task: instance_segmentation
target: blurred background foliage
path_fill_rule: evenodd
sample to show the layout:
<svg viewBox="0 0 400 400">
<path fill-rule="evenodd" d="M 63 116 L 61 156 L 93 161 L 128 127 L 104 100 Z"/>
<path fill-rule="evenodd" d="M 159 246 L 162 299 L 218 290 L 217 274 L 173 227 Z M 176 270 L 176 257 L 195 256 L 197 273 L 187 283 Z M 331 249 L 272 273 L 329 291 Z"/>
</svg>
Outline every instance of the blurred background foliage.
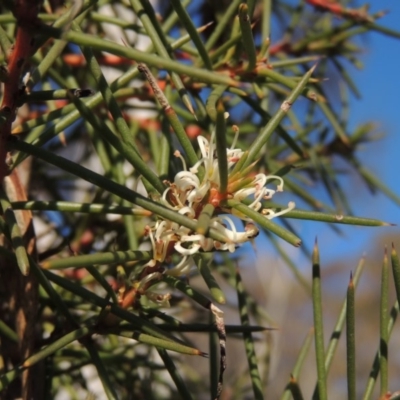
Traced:
<svg viewBox="0 0 400 400">
<path fill-rule="evenodd" d="M 168 1 L 122 0 L 44 1 L 7 0 L 1 5 L 0 26 L 2 101 L 0 112 L 1 177 L 5 179 L 0 200 L 3 216 L 0 220 L 1 244 L 0 397 L 17 398 L 199 399 L 326 398 L 396 398 L 399 359 L 390 356 L 399 343 L 395 331 L 388 340 L 388 310 L 396 302 L 396 291 L 381 272 L 383 243 L 373 243 L 378 255 L 368 258 L 377 266 L 365 272 L 356 291 L 355 317 L 348 311 L 348 325 L 355 321 L 356 349 L 346 344 L 344 324 L 332 335 L 346 295 L 347 283 L 337 282 L 338 271 L 357 274 L 355 265 L 339 262 L 323 267 L 321 299 L 318 248 L 310 249 L 311 239 L 303 237 L 303 224 L 316 220 L 341 235 L 351 225 L 366 228 L 391 225 L 374 215 L 357 215 L 350 184 L 356 177 L 372 194 L 381 193 L 398 205 L 400 198 L 365 165 L 359 147 L 372 146 L 382 135 L 374 121 L 351 122 L 351 103 L 364 92 L 352 80 L 362 66 L 366 33 L 398 38 L 400 34 L 384 26 L 385 11 L 373 10 L 355 1 L 301 0 L 275 1 Z M 197 222 L 166 208 L 161 195 L 183 166 L 175 151 L 179 150 L 189 167 L 201 154 L 196 138 L 202 135 L 211 141 L 211 132 L 217 129 L 216 152 L 234 144 L 238 126 L 240 131 L 234 147 L 246 151 L 244 165 L 256 164 L 240 178 L 251 182 L 256 173 L 284 177 L 284 190 L 262 206 L 277 213 L 294 200 L 296 208 L 271 221 L 260 214 L 249 216 L 260 230 L 259 236 L 234 251 L 200 251 L 191 270 L 177 278 L 163 272 L 179 264 L 183 256 L 177 251 L 157 266 L 159 274 L 147 293 L 144 282 L 149 261 L 156 258 L 147 233 L 156 220 L 172 220 L 195 232 Z M 240 214 L 236 205 L 220 193 L 214 214 Z M 224 364 L 224 331 L 220 316 L 210 304 L 221 304 L 227 336 L 224 384 L 220 394 Z M 328 340 L 342 336 L 331 367 L 321 365 L 334 353 L 328 350 Z M 224 110 L 230 114 L 222 135 L 218 127 Z M 215 241 L 221 240 L 207 221 L 204 229 Z M 138 62 L 150 69 L 153 78 L 139 71 Z M 239 231 L 245 225 L 236 217 L 235 226 Z M 396 272 L 397 256 L 392 254 L 391 264 Z M 244 200 L 240 212 L 252 210 Z M 312 324 L 317 338 L 314 352 Z"/>
</svg>

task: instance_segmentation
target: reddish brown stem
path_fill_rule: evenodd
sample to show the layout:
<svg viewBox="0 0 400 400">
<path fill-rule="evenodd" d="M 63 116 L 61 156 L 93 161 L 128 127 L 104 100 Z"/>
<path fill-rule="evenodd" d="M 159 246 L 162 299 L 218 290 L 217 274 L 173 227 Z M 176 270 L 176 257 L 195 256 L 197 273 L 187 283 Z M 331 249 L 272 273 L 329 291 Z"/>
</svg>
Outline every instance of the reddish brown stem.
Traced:
<svg viewBox="0 0 400 400">
<path fill-rule="evenodd" d="M 2 182 L 8 171 L 6 163 L 7 152 L 6 147 L 7 141 L 11 134 L 11 125 L 15 118 L 17 101 L 21 93 L 20 83 L 26 62 L 34 52 L 34 39 L 32 33 L 32 28 L 38 24 L 38 14 L 41 2 L 42 1 L 16 0 L 13 12 L 16 18 L 18 28 L 15 43 L 8 57 L 7 68 L 7 77 L 4 83 L 3 93 L 4 93 L 0 108 L 6 121 L 0 127 L 0 181 Z"/>
<path fill-rule="evenodd" d="M 4 184 L 4 189 L 10 201 L 26 201 L 26 191 L 20 180 L 16 170 L 6 177 L 9 173 L 6 161 L 7 155 L 6 145 L 11 133 L 11 127 L 17 113 L 17 101 L 23 90 L 20 85 L 26 62 L 35 51 L 34 40 L 32 30 L 39 22 L 37 17 L 41 2 L 40 0 L 15 0 L 13 13 L 17 21 L 17 32 L 15 42 L 7 58 L 7 76 L 4 83 L 2 99 L 0 109 L 4 121 L 0 128 L 0 184 Z M 16 263 L 1 260 L 3 279 L 6 275 L 7 283 L 5 290 L 5 302 L 9 315 L 9 322 L 13 325 L 18 336 L 18 354 L 16 362 L 18 364 L 30 356 L 34 350 L 36 338 L 36 320 L 38 301 L 38 284 L 34 275 L 22 276 Z M 27 400 L 34 398 L 42 398 L 43 379 L 39 364 L 38 367 L 26 370 L 22 375 L 19 393 L 14 393 L 12 385 L 8 388 L 8 392 L 4 398 L 20 398 Z M 19 228 L 23 234 L 24 243 L 28 253 L 34 258 L 36 257 L 35 235 L 33 227 L 31 213 L 24 211 L 18 221 Z M 0 241 L 3 245 L 7 245 L 5 238 L 2 234 Z"/>
<path fill-rule="evenodd" d="M 352 19 L 356 21 L 365 22 L 372 22 L 371 18 L 368 15 L 365 9 L 361 8 L 362 9 L 352 9 L 343 7 L 341 4 L 335 1 L 323 0 L 306 0 L 307 3 L 313 6 L 340 16 L 346 18 Z"/>
</svg>

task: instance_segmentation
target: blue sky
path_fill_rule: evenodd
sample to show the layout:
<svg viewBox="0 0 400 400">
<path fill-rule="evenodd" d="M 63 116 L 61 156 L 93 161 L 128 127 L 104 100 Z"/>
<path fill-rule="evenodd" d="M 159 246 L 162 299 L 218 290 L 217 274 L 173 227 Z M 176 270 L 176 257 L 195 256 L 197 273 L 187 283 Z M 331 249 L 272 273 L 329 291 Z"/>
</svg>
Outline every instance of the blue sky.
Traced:
<svg viewBox="0 0 400 400">
<path fill-rule="evenodd" d="M 400 109 L 398 112 L 398 94 L 400 90 L 400 84 L 398 76 L 400 68 L 400 39 L 389 37 L 378 32 L 371 32 L 360 41 L 364 49 L 361 58 L 365 67 L 361 70 L 350 68 L 348 72 L 354 80 L 362 96 L 362 99 L 350 98 L 349 134 L 357 126 L 368 121 L 374 122 L 377 127 L 376 132 L 382 134 L 381 140 L 365 144 L 357 153 L 357 157 L 364 163 L 366 167 L 378 177 L 400 197 L 400 167 L 398 151 L 400 147 Z M 346 286 L 348 281 L 350 270 L 354 270 L 361 256 L 365 253 L 369 262 L 373 253 L 383 254 L 382 243 L 377 243 L 382 234 L 388 237 L 387 247 L 393 241 L 400 253 L 400 207 L 381 193 L 372 195 L 362 180 L 354 174 L 343 179 L 343 187 L 350 198 L 350 205 L 354 215 L 377 219 L 399 225 L 394 227 L 358 227 L 347 225 L 338 225 L 341 231 L 341 236 L 334 232 L 328 224 L 311 222 L 300 220 L 290 220 L 303 242 L 303 246 L 311 251 L 316 237 L 320 246 L 321 263 L 323 267 L 333 261 L 344 260 L 349 274 L 343 277 Z M 381 25 L 400 31 L 400 0 L 371 1 L 370 14 L 383 10 L 391 11 L 377 22 Z M 306 274 L 310 266 L 310 260 L 302 252 L 279 240 L 280 245 L 288 251 L 296 266 Z M 261 234 L 257 241 L 258 250 L 270 255 L 273 247 Z M 321 200 L 326 201 L 326 193 L 321 191 Z M 281 203 L 286 202 L 280 197 L 275 200 Z M 289 197 L 283 195 L 286 201 L 293 200 Z M 243 251 L 250 250 L 250 247 L 244 247 Z M 265 258 L 259 255 L 260 261 Z"/>
<path fill-rule="evenodd" d="M 361 71 L 354 68 L 348 70 L 362 94 L 361 100 L 351 99 L 349 126 L 353 128 L 365 121 L 374 121 L 378 127 L 377 132 L 385 134 L 382 139 L 365 145 L 356 155 L 376 175 L 400 197 L 400 178 L 398 149 L 400 148 L 400 111 L 398 111 L 398 95 L 400 88 L 398 76 L 400 64 L 400 39 L 395 39 L 373 31 L 362 42 L 365 51 L 361 58 L 365 66 Z M 370 254 L 375 250 L 383 254 L 383 249 L 373 248 L 373 242 L 382 235 L 390 235 L 388 246 L 400 235 L 400 207 L 382 194 L 372 195 L 360 179 L 356 175 L 344 180 L 344 188 L 351 197 L 351 207 L 355 215 L 378 219 L 399 225 L 399 227 L 379 227 L 374 228 L 340 225 L 342 236 L 338 235 L 326 224 L 291 220 L 305 244 L 310 250 L 317 236 L 320 245 L 321 261 L 326 264 L 339 258 L 346 258 L 349 268 L 354 270 L 356 264 L 363 253 Z M 371 14 L 381 10 L 390 10 L 389 14 L 379 20 L 379 24 L 389 27 L 395 30 L 400 30 L 400 1 L 392 0 L 371 1 Z M 296 263 L 303 271 L 309 267 L 309 260 L 303 257 L 298 258 L 295 252 L 290 252 L 296 258 Z M 400 240 L 397 240 L 397 248 L 400 252 Z"/>
<path fill-rule="evenodd" d="M 354 69 L 351 73 L 361 92 L 362 100 L 353 100 L 351 110 L 351 126 L 367 120 L 375 121 L 379 127 L 379 131 L 385 134 L 383 140 L 367 145 L 359 152 L 359 156 L 371 170 L 400 197 L 400 178 L 398 149 L 400 148 L 400 113 L 398 103 L 398 96 L 400 89 L 400 84 L 398 76 L 400 64 L 400 41 L 377 32 L 370 33 L 365 41 L 364 69 L 360 71 Z M 315 235 L 321 235 L 320 241 L 322 253 L 329 258 L 338 256 L 338 248 L 342 254 L 358 257 L 364 252 L 368 252 L 374 238 L 382 234 L 389 234 L 394 242 L 400 231 L 399 227 L 381 228 L 349 228 L 344 226 L 345 237 L 334 237 L 325 233 L 326 227 L 315 228 Z M 380 219 L 400 225 L 400 207 L 382 195 L 371 196 L 369 192 L 360 184 L 351 180 L 347 188 L 354 197 L 353 202 L 353 212 L 360 216 L 367 216 Z M 372 13 L 381 10 L 390 10 L 389 14 L 380 19 L 379 23 L 396 30 L 400 30 L 400 2 L 395 0 L 370 1 Z M 400 240 L 396 246 L 400 251 Z"/>
<path fill-rule="evenodd" d="M 398 149 L 400 148 L 400 111 L 398 111 L 398 94 L 400 90 L 400 84 L 398 76 L 400 68 L 400 39 L 396 39 L 377 32 L 371 32 L 362 39 L 363 53 L 361 57 L 364 67 L 361 71 L 351 67 L 348 72 L 354 80 L 362 94 L 362 99 L 351 98 L 349 125 L 352 129 L 364 122 L 370 121 L 376 124 L 378 133 L 384 134 L 381 140 L 364 145 L 357 154 L 358 158 L 377 176 L 400 197 L 400 178 Z M 351 208 L 356 216 L 374 218 L 399 225 L 399 227 L 356 227 L 345 225 L 339 225 L 343 235 L 338 235 L 325 223 L 310 223 L 299 220 L 291 220 L 306 247 L 311 250 L 316 236 L 319 242 L 322 262 L 326 264 L 339 258 L 345 258 L 350 270 L 354 268 L 362 254 L 370 255 L 375 251 L 383 254 L 383 249 L 378 248 L 381 244 L 374 247 L 373 243 L 382 235 L 390 236 L 388 247 L 400 234 L 400 206 L 382 194 L 372 195 L 361 179 L 354 175 L 343 180 L 344 188 L 351 198 Z M 381 25 L 400 31 L 400 0 L 395 0 L 369 1 L 371 14 L 384 10 L 390 10 L 388 14 L 377 21 Z M 299 256 L 294 249 L 288 249 L 299 267 L 304 271 L 309 267 L 309 259 Z M 269 253 L 271 248 L 261 237 L 258 241 L 259 248 Z M 322 199 L 326 200 L 326 193 L 321 193 Z M 400 239 L 396 245 L 400 253 Z M 279 197 L 278 202 L 285 203 Z"/>
</svg>

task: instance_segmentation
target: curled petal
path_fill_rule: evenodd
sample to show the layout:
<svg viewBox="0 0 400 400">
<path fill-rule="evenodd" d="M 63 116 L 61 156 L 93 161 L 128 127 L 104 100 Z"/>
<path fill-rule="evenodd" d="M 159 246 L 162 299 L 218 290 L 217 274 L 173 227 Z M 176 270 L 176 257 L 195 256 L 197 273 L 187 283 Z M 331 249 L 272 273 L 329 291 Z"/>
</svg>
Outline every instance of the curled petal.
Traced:
<svg viewBox="0 0 400 400">
<path fill-rule="evenodd" d="M 165 272 L 167 275 L 176 276 L 180 276 L 188 274 L 194 262 L 193 261 L 192 257 L 185 256 L 174 268 L 170 269 Z"/>
<path fill-rule="evenodd" d="M 200 184 L 198 177 L 194 174 L 188 171 L 180 171 L 175 177 L 174 182 L 178 189 L 184 191 L 188 190 L 192 188 L 197 188 Z"/>
<path fill-rule="evenodd" d="M 193 245 L 189 248 L 184 248 L 181 244 L 181 242 L 177 242 L 174 246 L 175 250 L 179 252 L 181 254 L 185 256 L 187 256 L 195 254 L 200 248 L 200 244 L 191 244 Z"/>
<path fill-rule="evenodd" d="M 262 212 L 262 214 L 266 216 L 267 219 L 271 219 L 284 214 L 294 209 L 295 207 L 295 202 L 289 202 L 287 208 L 282 210 L 278 212 L 275 212 L 271 209 L 264 209 Z"/>
<path fill-rule="evenodd" d="M 213 240 L 202 235 L 203 237 L 200 241 L 201 248 L 205 251 L 211 251 L 214 247 L 214 242 Z"/>
<path fill-rule="evenodd" d="M 172 189 L 170 187 L 168 188 L 163 192 L 162 197 L 163 202 L 168 203 L 167 200 L 167 196 L 168 192 Z"/>
<path fill-rule="evenodd" d="M 227 222 L 232 232 L 236 232 L 237 231 L 233 221 L 231 218 L 225 215 L 221 215 L 223 216 L 220 216 L 215 219 L 217 223 L 222 224 L 220 225 L 224 226 L 223 221 Z"/>
<path fill-rule="evenodd" d="M 154 238 L 152 230 L 149 227 L 148 231 L 148 235 L 150 238 L 151 243 L 153 252 L 154 255 L 156 252 L 156 247 Z"/>
<path fill-rule="evenodd" d="M 255 199 L 255 200 L 247 207 L 252 208 L 257 211 L 261 208 L 262 204 L 261 206 L 260 200 L 263 198 L 265 198 L 265 194 L 267 191 L 267 189 L 266 188 L 262 188 L 257 195 Z"/>
<path fill-rule="evenodd" d="M 157 240 L 156 243 L 156 250 L 153 254 L 153 256 L 156 260 L 161 262 L 165 260 L 167 248 L 168 247 L 165 242 L 166 241 L 161 240 Z"/>
<path fill-rule="evenodd" d="M 256 191 L 258 191 L 262 189 L 266 184 L 267 180 L 268 180 L 266 175 L 264 174 L 257 174 L 255 177 L 254 182 L 253 180 L 253 185 L 255 185 Z"/>
<path fill-rule="evenodd" d="M 162 234 L 166 229 L 166 225 L 167 225 L 166 221 L 159 221 L 156 223 L 155 230 L 156 228 L 154 236 L 156 240 L 160 239 L 162 235 Z"/>
<path fill-rule="evenodd" d="M 233 254 L 236 249 L 235 245 L 232 243 L 221 243 L 216 241 L 214 244 L 214 245 L 217 250 L 221 250 L 225 251 L 227 250 Z"/>
<path fill-rule="evenodd" d="M 162 278 L 162 274 L 159 272 L 154 272 L 147 275 L 143 278 L 141 280 L 139 284 L 139 289 L 145 286 L 145 285 L 153 280 L 159 280 Z"/>
<path fill-rule="evenodd" d="M 150 267 L 155 267 L 157 263 L 158 262 L 154 259 L 152 259 L 148 261 L 143 267 L 143 268 Z"/>
<path fill-rule="evenodd" d="M 223 234 L 224 234 L 227 239 L 227 243 L 232 242 L 236 244 L 243 243 L 249 240 L 249 234 L 246 232 L 238 232 L 235 227 L 232 220 L 228 217 L 224 216 L 223 218 L 226 222 L 227 221 L 231 228 L 231 230 L 226 228 L 221 222 L 220 220 L 216 219 L 212 220 L 211 226 L 216 229 Z"/>
<path fill-rule="evenodd" d="M 173 230 L 173 233 L 177 236 L 181 237 L 190 233 L 190 229 L 188 228 L 183 226 L 179 226 L 178 228 Z"/>
<path fill-rule="evenodd" d="M 194 218 L 195 214 L 195 212 L 191 207 L 187 206 L 185 206 L 179 210 L 179 214 L 187 215 L 188 216 L 192 218 Z"/>
<path fill-rule="evenodd" d="M 234 193 L 233 198 L 236 200 L 240 201 L 248 197 L 256 192 L 256 189 L 252 187 L 248 188 L 245 188 L 241 189 Z"/>
<path fill-rule="evenodd" d="M 205 137 L 201 136 L 198 136 L 197 138 L 202 157 L 206 171 L 206 176 L 208 176 L 208 174 L 212 167 L 214 156 L 214 139 L 215 133 L 213 132 L 211 136 L 211 138 L 210 143 Z"/>
<path fill-rule="evenodd" d="M 201 201 L 204 198 L 208 191 L 210 187 L 210 183 L 207 181 L 201 185 L 198 189 L 195 189 L 191 190 L 188 196 L 188 200 L 190 204 L 196 203 Z"/>
<path fill-rule="evenodd" d="M 207 159 L 209 154 L 210 146 L 208 141 L 205 137 L 201 136 L 198 136 L 197 139 L 201 153 L 204 159 Z"/>
<path fill-rule="evenodd" d="M 201 241 L 204 237 L 204 235 L 200 234 L 194 234 L 192 235 L 186 235 L 181 237 L 181 242 L 186 242 Z"/>
</svg>

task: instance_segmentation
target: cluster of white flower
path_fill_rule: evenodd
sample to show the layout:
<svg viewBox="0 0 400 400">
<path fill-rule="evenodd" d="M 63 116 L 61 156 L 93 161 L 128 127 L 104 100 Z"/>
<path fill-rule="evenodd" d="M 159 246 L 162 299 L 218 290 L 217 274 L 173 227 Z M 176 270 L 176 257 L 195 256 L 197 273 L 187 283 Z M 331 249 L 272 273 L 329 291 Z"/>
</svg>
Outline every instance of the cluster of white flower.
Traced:
<svg viewBox="0 0 400 400">
<path fill-rule="evenodd" d="M 206 204 L 211 204 L 216 208 L 215 216 L 211 218 L 209 227 L 214 229 L 226 237 L 226 243 L 221 243 L 171 221 L 159 220 L 151 227 L 147 227 L 147 233 L 151 240 L 154 257 L 145 267 L 153 267 L 163 262 L 171 255 L 173 250 L 182 255 L 182 259 L 174 268 L 167 270 L 166 274 L 177 276 L 186 274 L 193 264 L 192 256 L 199 251 L 226 250 L 234 252 L 237 245 L 248 241 L 258 235 L 258 228 L 243 215 L 225 207 L 220 191 L 220 182 L 216 144 L 214 143 L 215 133 L 213 133 L 210 142 L 202 135 L 197 138 L 202 158 L 188 171 L 185 161 L 177 150 L 175 156 L 181 158 L 183 165 L 183 171 L 177 173 L 174 180 L 164 192 L 161 200 L 164 205 L 195 220 L 196 220 Z M 291 201 L 287 208 L 276 213 L 271 209 L 262 209 L 261 200 L 270 199 L 278 191 L 283 191 L 283 181 L 281 177 L 273 175 L 258 174 L 251 178 L 243 176 L 253 167 L 251 166 L 243 171 L 228 173 L 228 186 L 225 198 L 242 201 L 250 196 L 254 196 L 254 200 L 247 206 L 256 211 L 259 211 L 266 218 L 270 219 L 283 214 L 294 208 L 295 204 Z M 235 126 L 236 136 L 231 148 L 227 150 L 228 172 L 239 161 L 244 154 L 242 150 L 234 148 L 239 130 Z M 237 231 L 233 221 L 226 215 L 228 212 L 246 221 L 245 230 L 241 232 Z M 267 182 L 276 179 L 279 183 L 275 190 L 266 187 Z M 200 181 L 198 174 L 201 166 L 203 177 Z"/>
</svg>

